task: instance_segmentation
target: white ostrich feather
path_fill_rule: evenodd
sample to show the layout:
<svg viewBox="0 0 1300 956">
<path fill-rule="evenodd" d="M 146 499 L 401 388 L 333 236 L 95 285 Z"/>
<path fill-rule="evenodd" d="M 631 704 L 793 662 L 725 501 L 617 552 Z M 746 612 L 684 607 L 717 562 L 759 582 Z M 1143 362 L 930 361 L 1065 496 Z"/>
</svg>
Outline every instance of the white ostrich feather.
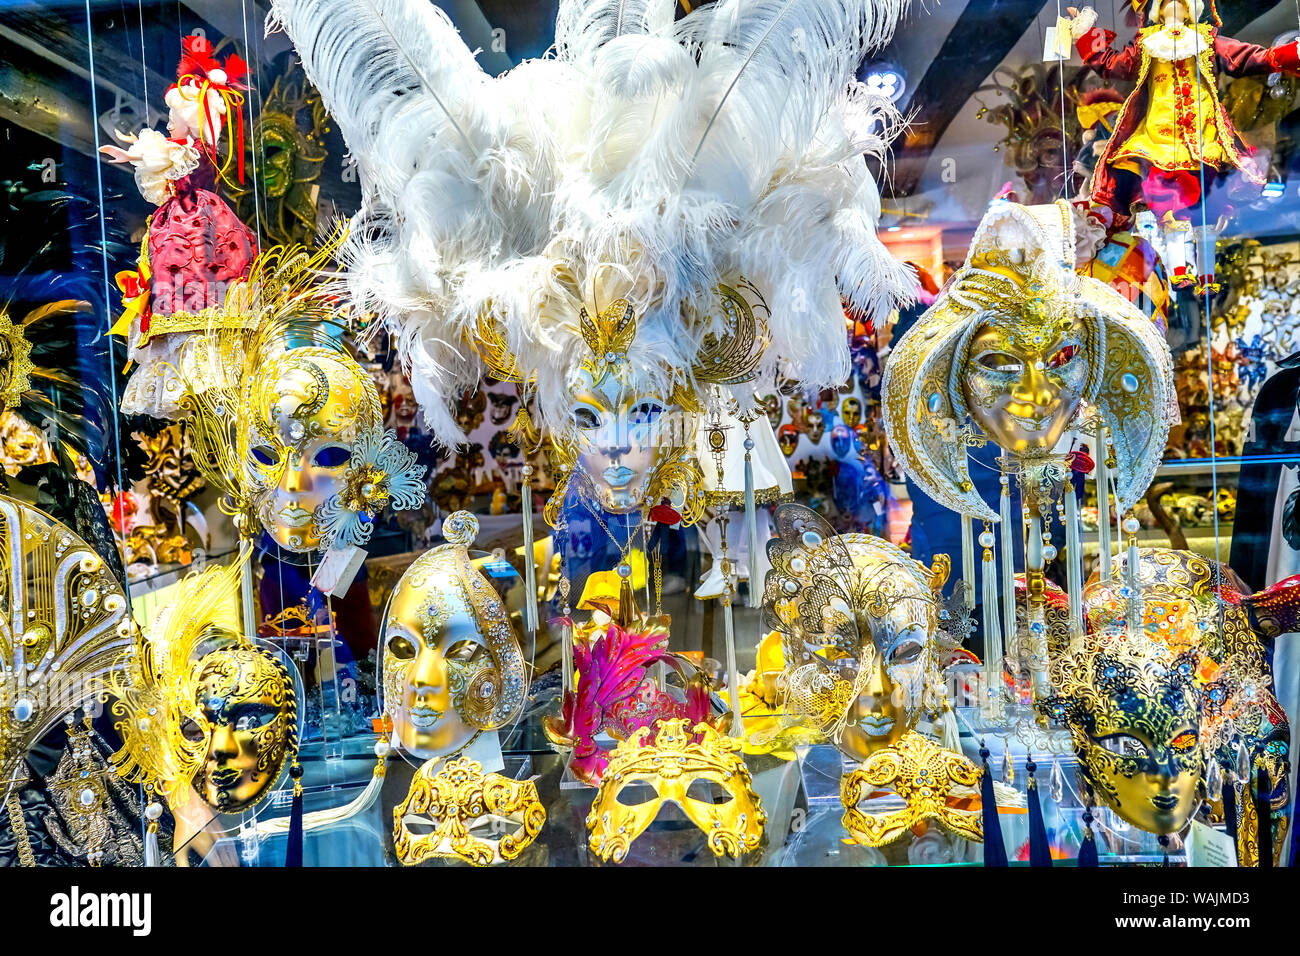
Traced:
<svg viewBox="0 0 1300 956">
<path fill-rule="evenodd" d="M 571 373 L 586 349 L 577 325 L 580 309 L 599 310 L 618 297 L 629 297 L 638 312 L 638 333 L 628 353 L 642 392 L 666 397 L 677 384 L 689 384 L 702 341 L 715 329 L 715 288 L 747 277 L 768 300 L 772 341 L 758 374 L 763 382 L 784 374 L 816 387 L 841 383 L 850 370 L 840 293 L 860 309 L 887 310 L 910 295 L 915 277 L 887 254 L 875 234 L 880 199 L 863 155 L 883 157 L 897 117 L 890 105 L 869 97 L 853 77 L 866 51 L 887 40 L 907 0 L 719 0 L 675 22 L 673 0 L 562 0 L 557 17 L 554 57 L 524 63 L 497 79 L 485 75 L 445 15 L 425 0 L 272 0 L 273 19 L 285 28 L 358 161 L 364 200 L 340 257 L 347 293 L 391 330 L 425 418 L 438 440 L 453 444 L 463 439 L 448 409 L 486 370 L 473 347 L 473 331 L 484 317 L 494 320 L 519 368 L 531 374 L 529 398 L 543 428 L 563 428 L 569 416 Z"/>
</svg>

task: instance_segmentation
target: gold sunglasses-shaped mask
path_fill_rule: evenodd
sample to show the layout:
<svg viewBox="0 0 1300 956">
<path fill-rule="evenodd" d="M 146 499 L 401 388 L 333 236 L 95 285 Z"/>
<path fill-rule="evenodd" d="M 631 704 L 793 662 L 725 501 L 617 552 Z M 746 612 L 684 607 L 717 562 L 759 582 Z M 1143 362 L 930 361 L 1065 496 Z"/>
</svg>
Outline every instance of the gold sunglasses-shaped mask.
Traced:
<svg viewBox="0 0 1300 956">
<path fill-rule="evenodd" d="M 181 732 L 202 757 L 194 784 L 208 804 L 222 813 L 235 813 L 248 809 L 267 795 L 298 748 L 298 710 L 294 679 L 276 653 L 241 641 L 203 653 L 194 663 L 194 718 L 182 725 Z"/>
<path fill-rule="evenodd" d="M 420 767 L 402 804 L 394 810 L 394 851 L 402 865 L 416 865 L 434 858 L 456 858 L 476 866 L 486 866 L 515 859 L 533 842 L 547 819 L 534 782 L 512 780 L 497 773 L 484 773 L 480 763 L 464 758 L 441 763 L 436 757 Z M 502 835 L 498 827 L 504 823 L 512 829 Z M 479 831 L 487 826 L 489 832 L 480 836 Z"/>
<path fill-rule="evenodd" d="M 491 584 L 473 565 L 466 549 L 478 532 L 478 519 L 468 512 L 455 512 L 444 521 L 443 530 L 448 542 L 421 555 L 401 577 L 391 597 L 381 637 L 383 652 L 383 683 L 385 707 L 392 719 L 394 742 L 405 751 L 425 760 L 455 754 L 473 741 L 480 732 L 499 729 L 513 720 L 523 705 L 528 684 L 523 654 L 503 601 Z"/>
<path fill-rule="evenodd" d="M 1154 653 L 1095 650 L 1074 654 L 1058 664 L 1052 681 L 1062 692 L 1039 703 L 1040 711 L 1069 728 L 1083 778 L 1088 787 L 1121 818 L 1144 831 L 1162 835 L 1180 831 L 1200 805 L 1204 794 L 1205 757 L 1200 742 L 1200 695 L 1195 684 L 1196 653 L 1186 652 L 1165 663 Z"/>
<path fill-rule="evenodd" d="M 767 818 L 740 752 L 742 743 L 703 723 L 692 728 L 686 718 L 672 718 L 638 730 L 614 749 L 587 819 L 590 850 L 603 861 L 623 862 L 631 845 L 657 817 L 665 804 L 675 804 L 707 836 L 708 847 L 715 855 L 736 857 L 761 845 Z M 726 799 L 714 803 L 714 792 Z"/>
</svg>

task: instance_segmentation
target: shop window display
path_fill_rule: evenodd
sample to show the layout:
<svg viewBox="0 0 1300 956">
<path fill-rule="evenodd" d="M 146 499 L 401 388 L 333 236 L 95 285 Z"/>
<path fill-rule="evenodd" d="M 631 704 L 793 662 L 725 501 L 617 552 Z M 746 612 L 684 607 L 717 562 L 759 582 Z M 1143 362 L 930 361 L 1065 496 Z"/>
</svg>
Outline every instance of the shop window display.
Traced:
<svg viewBox="0 0 1300 956">
<path fill-rule="evenodd" d="M 14 865 L 243 866 L 1202 866 L 1207 845 L 1249 867 L 1287 866 L 1296 857 L 1294 747 L 1300 666 L 1293 609 L 1300 565 L 1300 185 L 1300 21 L 1285 3 L 1134 0 L 1094 7 L 889 0 L 566 0 L 539 4 L 412 0 L 202 0 L 124 5 L 12 3 L 1 12 L 0 419 L 0 604 L 10 610 L 0 636 L 1 859 Z M 984 38 L 980 51 L 960 58 L 937 34 Z"/>
</svg>

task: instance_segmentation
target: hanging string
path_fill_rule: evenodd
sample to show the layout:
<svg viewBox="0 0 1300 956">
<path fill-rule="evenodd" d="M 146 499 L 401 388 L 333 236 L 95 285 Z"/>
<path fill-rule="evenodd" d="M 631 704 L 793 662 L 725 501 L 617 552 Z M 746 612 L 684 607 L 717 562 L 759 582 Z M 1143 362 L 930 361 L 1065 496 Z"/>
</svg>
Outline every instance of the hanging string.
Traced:
<svg viewBox="0 0 1300 956">
<path fill-rule="evenodd" d="M 1082 588 L 1082 553 L 1080 523 L 1078 504 L 1071 479 L 1067 478 L 1064 488 L 1067 584 L 1071 645 L 1082 640 L 1084 634 Z"/>
<path fill-rule="evenodd" d="M 985 708 L 988 719 L 994 722 L 1001 722 L 1001 692 L 1004 650 L 1003 632 L 999 613 L 998 578 L 993 548 L 995 542 L 990 523 L 985 522 L 984 529 L 980 536 L 980 543 L 983 548 L 982 581 L 982 601 L 984 636 L 984 666 Z"/>
<path fill-rule="evenodd" d="M 1014 540 L 1016 536 L 1011 517 L 1010 477 L 1004 473 L 1001 477 L 1001 488 L 999 518 L 1001 537 L 1001 597 L 1003 608 L 1002 616 L 1007 643 L 1018 642 L 1017 634 L 1014 570 Z"/>
<path fill-rule="evenodd" d="M 1100 563 L 1099 569 L 1101 580 L 1106 581 L 1112 577 L 1112 544 L 1110 524 L 1110 493 L 1108 473 L 1108 463 L 1109 453 L 1106 427 L 1099 423 L 1097 428 L 1095 471 L 1095 483 L 1098 513 L 1097 519 Z"/>
</svg>

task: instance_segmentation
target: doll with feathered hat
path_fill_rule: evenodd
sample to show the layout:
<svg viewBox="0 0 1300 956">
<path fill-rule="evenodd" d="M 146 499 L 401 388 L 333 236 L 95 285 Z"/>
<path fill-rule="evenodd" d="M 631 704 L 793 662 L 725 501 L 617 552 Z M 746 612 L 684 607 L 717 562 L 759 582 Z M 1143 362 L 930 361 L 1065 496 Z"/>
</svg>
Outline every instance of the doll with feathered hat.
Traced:
<svg viewBox="0 0 1300 956">
<path fill-rule="evenodd" d="M 128 336 L 131 357 L 139 366 L 128 383 L 122 401 L 122 411 L 171 418 L 179 413 L 175 400 L 180 390 L 166 388 L 167 367 L 179 354 L 180 345 L 188 335 L 222 323 L 221 313 L 231 292 L 247 279 L 258 250 L 254 234 L 214 191 L 217 177 L 243 179 L 244 146 L 241 108 L 248 67 L 235 53 L 219 61 L 205 37 L 186 36 L 175 82 L 164 97 L 169 110 L 168 135 L 150 128 L 122 138 L 127 147 L 105 146 L 100 149 L 114 161 L 133 165 L 136 183 L 144 198 L 158 207 L 150 217 L 137 268 L 117 275 L 126 308 L 114 331 Z M 219 145 L 226 130 L 233 134 L 224 155 Z"/>
<path fill-rule="evenodd" d="M 1132 0 L 1133 9 L 1146 20 L 1135 38 L 1121 50 L 1113 47 L 1115 32 L 1098 27 L 1096 10 L 1069 8 L 1076 47 L 1085 62 L 1106 76 L 1137 83 L 1123 104 L 1093 179 L 1092 200 L 1125 219 L 1135 212 L 1134 204 L 1143 204 L 1162 220 L 1166 235 L 1188 232 L 1186 212 L 1200 203 L 1203 183 L 1211 182 L 1218 174 L 1239 170 L 1248 181 L 1262 186 L 1264 179 L 1218 97 L 1218 78 L 1221 73 L 1236 77 L 1281 72 L 1300 75 L 1300 52 L 1295 41 L 1271 49 L 1223 36 L 1213 0 L 1207 10 L 1213 23 L 1201 21 L 1207 12 L 1204 0 Z M 1214 235 L 1201 235 L 1202 263 L 1175 255 L 1169 264 L 1174 278 L 1212 280 Z"/>
</svg>

